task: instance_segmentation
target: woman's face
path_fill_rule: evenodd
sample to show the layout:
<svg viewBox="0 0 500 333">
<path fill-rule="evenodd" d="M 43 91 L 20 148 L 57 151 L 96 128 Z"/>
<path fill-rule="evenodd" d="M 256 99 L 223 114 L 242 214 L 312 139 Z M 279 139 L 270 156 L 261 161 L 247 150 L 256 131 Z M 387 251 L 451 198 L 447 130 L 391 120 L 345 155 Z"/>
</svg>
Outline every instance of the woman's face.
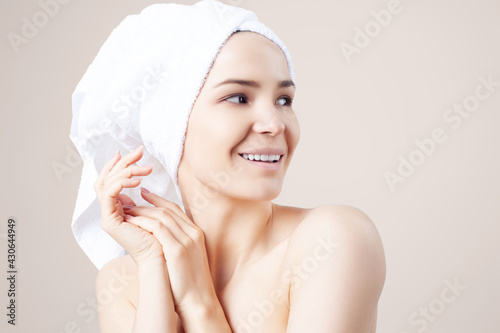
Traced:
<svg viewBox="0 0 500 333">
<path fill-rule="evenodd" d="M 281 190 L 284 177 L 300 137 L 300 130 L 294 110 L 290 104 L 294 96 L 295 88 L 291 81 L 286 59 L 280 48 L 270 40 L 256 33 L 250 32 L 238 32 L 230 37 L 219 53 L 190 114 L 183 153 L 178 173 L 181 190 L 198 182 L 226 195 L 242 199 L 257 200 L 271 200 L 278 196 Z M 250 154 L 257 155 L 259 159 L 275 159 L 279 157 L 278 162 L 248 160 Z"/>
</svg>

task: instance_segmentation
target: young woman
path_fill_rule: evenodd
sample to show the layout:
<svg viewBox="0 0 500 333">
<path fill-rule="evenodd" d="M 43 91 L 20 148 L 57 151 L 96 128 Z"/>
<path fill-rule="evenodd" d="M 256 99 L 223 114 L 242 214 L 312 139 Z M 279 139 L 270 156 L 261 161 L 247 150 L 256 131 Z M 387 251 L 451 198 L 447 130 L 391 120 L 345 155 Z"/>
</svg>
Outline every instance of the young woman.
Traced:
<svg viewBox="0 0 500 333">
<path fill-rule="evenodd" d="M 115 154 L 103 168 L 95 184 L 102 211 L 102 228 L 123 246 L 129 254 L 112 260 L 99 272 L 96 283 L 97 292 L 111 286 L 117 272 L 124 272 L 133 277 L 111 302 L 98 307 L 102 333 L 121 332 L 282 332 L 293 333 L 314 332 L 371 333 L 376 331 L 377 304 L 385 279 L 385 262 L 382 244 L 374 224 L 363 212 L 350 206 L 326 205 L 310 209 L 277 205 L 271 201 L 278 196 L 300 136 L 299 125 L 292 106 L 295 90 L 282 50 L 270 40 L 254 32 L 235 32 L 220 50 L 190 114 L 178 176 L 185 212 L 177 205 L 145 189 L 141 190 L 142 197 L 152 206 L 137 206 L 128 196 L 119 193 L 125 188 L 139 187 L 142 177 L 148 177 L 154 167 L 136 165 L 143 155 L 142 147 L 126 155 Z"/>
</svg>

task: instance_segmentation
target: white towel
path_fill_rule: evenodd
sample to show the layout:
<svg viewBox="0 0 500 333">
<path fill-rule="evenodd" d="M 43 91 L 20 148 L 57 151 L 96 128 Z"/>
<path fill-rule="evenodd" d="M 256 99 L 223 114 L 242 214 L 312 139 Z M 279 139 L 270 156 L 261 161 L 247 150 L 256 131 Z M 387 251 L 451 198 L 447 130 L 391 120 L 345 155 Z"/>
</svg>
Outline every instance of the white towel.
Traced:
<svg viewBox="0 0 500 333">
<path fill-rule="evenodd" d="M 100 206 L 93 186 L 105 162 L 109 160 L 118 148 L 122 152 L 122 156 L 140 145 L 144 144 L 144 156 L 138 164 L 154 164 L 153 173 L 144 178 L 141 185 L 184 209 L 177 180 L 177 169 L 181 158 L 189 114 L 217 54 L 231 34 L 236 31 L 252 31 L 267 37 L 281 48 L 287 60 L 291 77 L 294 82 L 294 74 L 289 53 L 279 38 L 268 28 L 260 22 L 254 12 L 224 4 L 214 0 L 203 0 L 193 5 L 167 4 L 154 4 L 142 10 L 140 14 L 127 16 L 112 32 L 78 84 L 72 96 L 73 115 L 70 136 L 84 162 L 79 190 L 72 221 L 72 229 L 77 242 L 99 270 L 110 260 L 128 253 L 114 239 L 101 229 Z M 138 204 L 145 204 L 137 189 L 124 189 L 122 193 L 127 194 Z"/>
</svg>

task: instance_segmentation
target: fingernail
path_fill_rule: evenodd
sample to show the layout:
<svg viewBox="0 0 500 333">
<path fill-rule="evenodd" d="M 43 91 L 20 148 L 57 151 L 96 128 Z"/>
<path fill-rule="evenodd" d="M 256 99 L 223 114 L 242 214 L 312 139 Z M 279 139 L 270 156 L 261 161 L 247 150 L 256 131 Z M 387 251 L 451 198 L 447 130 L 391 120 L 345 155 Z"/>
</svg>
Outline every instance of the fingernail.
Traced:
<svg viewBox="0 0 500 333">
<path fill-rule="evenodd" d="M 149 194 L 151 192 L 146 189 L 147 188 L 142 187 L 140 188 L 142 193 L 147 194 Z"/>
<path fill-rule="evenodd" d="M 146 164 L 148 165 L 143 165 L 144 168 L 153 168 L 154 166 L 154 164 Z"/>
<path fill-rule="evenodd" d="M 142 149 L 143 149 L 144 146 L 143 145 L 139 145 L 141 146 L 137 147 L 135 151 L 134 152 L 134 153 L 140 151 Z"/>
<path fill-rule="evenodd" d="M 120 155 L 120 150 L 117 150 L 113 156 L 113 158 L 114 158 Z"/>
<path fill-rule="evenodd" d="M 126 210 L 131 209 L 134 207 L 131 205 L 123 205 L 122 208 Z"/>
</svg>

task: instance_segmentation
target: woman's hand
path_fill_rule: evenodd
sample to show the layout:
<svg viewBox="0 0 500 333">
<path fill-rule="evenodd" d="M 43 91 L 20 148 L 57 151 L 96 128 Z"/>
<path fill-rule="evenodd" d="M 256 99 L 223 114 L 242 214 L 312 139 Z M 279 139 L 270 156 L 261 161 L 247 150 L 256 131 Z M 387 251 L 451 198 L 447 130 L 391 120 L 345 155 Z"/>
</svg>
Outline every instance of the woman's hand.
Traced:
<svg viewBox="0 0 500 333">
<path fill-rule="evenodd" d="M 126 221 L 153 234 L 162 245 L 176 310 L 182 319 L 184 313 L 189 315 L 194 310 L 200 309 L 200 306 L 212 306 L 214 301 L 218 301 L 210 273 L 203 232 L 198 226 L 191 221 L 178 205 L 162 198 L 143 188 L 141 192 L 143 198 L 156 207 L 132 206 L 124 207 Z"/>
<path fill-rule="evenodd" d="M 141 146 L 133 152 L 121 157 L 119 151 L 114 155 L 112 159 L 107 162 L 103 168 L 94 186 L 96 192 L 101 205 L 101 227 L 111 236 L 127 251 L 137 264 L 145 262 L 155 262 L 164 261 L 162 246 L 151 233 L 140 228 L 133 224 L 125 222 L 122 204 L 133 206 L 136 204 L 127 196 L 120 193 L 123 188 L 130 188 L 137 187 L 143 178 L 131 178 L 134 176 L 144 176 L 149 175 L 152 171 L 153 165 L 138 166 L 133 164 L 142 158 L 143 154 L 143 147 Z"/>
<path fill-rule="evenodd" d="M 133 188 L 140 184 L 141 179 L 131 177 L 150 175 L 153 166 L 133 166 L 142 156 L 142 148 L 133 152 L 121 158 L 118 153 L 105 165 L 94 186 L 102 206 L 102 228 L 124 247 L 139 267 L 140 297 L 134 324 L 134 331 L 151 331 L 151 324 L 158 331 L 173 331 L 172 326 L 175 322 L 175 311 L 180 316 L 185 331 L 231 332 L 215 291 L 209 268 L 203 233 L 185 214 L 179 206 L 143 189 L 140 194 L 155 207 L 137 207 L 129 197 L 119 193 L 124 188 Z M 151 273 L 151 269 L 158 270 L 163 265 L 166 277 L 159 273 Z"/>
</svg>

